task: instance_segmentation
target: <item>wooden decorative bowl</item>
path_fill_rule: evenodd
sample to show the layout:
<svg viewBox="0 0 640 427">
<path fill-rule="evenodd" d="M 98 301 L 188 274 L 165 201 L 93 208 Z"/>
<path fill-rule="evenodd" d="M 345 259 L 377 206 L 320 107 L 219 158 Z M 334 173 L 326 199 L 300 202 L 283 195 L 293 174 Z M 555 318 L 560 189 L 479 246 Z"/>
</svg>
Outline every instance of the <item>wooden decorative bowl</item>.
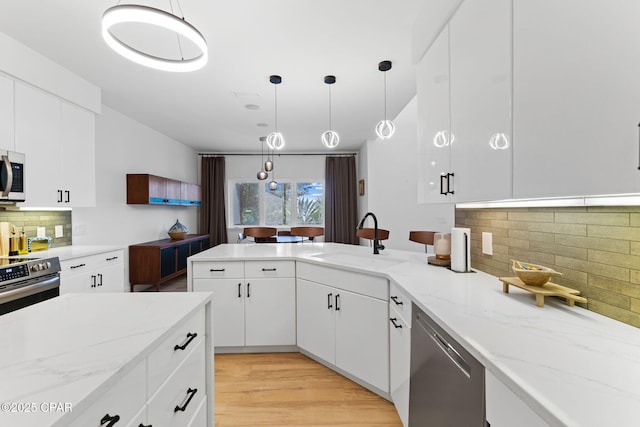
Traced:
<svg viewBox="0 0 640 427">
<path fill-rule="evenodd" d="M 548 282 L 553 277 L 562 275 L 563 274 L 544 266 L 512 260 L 512 269 L 522 281 L 524 283 L 531 286 L 542 286 Z"/>
</svg>

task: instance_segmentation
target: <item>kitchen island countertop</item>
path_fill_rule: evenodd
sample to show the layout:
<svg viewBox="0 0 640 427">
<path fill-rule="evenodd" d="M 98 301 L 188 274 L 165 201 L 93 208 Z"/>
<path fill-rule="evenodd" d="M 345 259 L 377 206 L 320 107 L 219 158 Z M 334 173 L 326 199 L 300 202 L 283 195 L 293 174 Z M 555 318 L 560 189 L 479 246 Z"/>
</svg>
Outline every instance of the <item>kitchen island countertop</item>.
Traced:
<svg viewBox="0 0 640 427">
<path fill-rule="evenodd" d="M 485 367 L 551 426 L 636 426 L 640 424 L 640 331 L 636 328 L 579 307 L 570 307 L 553 298 L 547 300 L 544 307 L 536 307 L 533 294 L 515 289 L 504 295 L 499 278 L 481 272 L 457 273 L 445 268 L 427 265 L 425 253 L 391 250 L 385 250 L 375 256 L 368 247 L 316 242 L 300 244 L 229 244 L 217 246 L 189 258 L 188 273 L 190 278 L 192 261 L 291 259 L 348 270 L 384 276 L 404 289 L 414 302 L 480 361 Z"/>
</svg>

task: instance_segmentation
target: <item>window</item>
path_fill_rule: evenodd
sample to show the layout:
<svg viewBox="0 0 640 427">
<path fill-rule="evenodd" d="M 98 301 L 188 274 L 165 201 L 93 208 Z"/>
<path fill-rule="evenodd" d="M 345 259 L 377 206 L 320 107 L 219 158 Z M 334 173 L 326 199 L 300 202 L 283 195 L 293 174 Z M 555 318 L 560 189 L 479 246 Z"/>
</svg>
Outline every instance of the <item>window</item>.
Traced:
<svg viewBox="0 0 640 427">
<path fill-rule="evenodd" d="M 266 182 L 244 182 L 236 181 L 230 183 L 232 198 L 230 217 L 233 221 L 233 226 L 248 226 L 252 225 L 273 226 L 322 225 L 324 221 L 324 205 L 323 182 L 301 181 L 294 182 L 288 181 L 278 183 L 276 190 L 269 190 Z"/>
</svg>

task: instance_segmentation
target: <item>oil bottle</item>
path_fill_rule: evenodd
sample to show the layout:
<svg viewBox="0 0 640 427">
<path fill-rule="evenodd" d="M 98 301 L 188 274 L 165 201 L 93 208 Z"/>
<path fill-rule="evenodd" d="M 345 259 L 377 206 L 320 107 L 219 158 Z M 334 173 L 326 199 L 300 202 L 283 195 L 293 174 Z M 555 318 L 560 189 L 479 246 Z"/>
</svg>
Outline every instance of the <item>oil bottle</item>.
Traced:
<svg viewBox="0 0 640 427">
<path fill-rule="evenodd" d="M 28 243 L 26 234 L 23 226 L 19 237 L 18 247 L 18 251 L 20 255 L 23 255 L 28 254 Z"/>
<path fill-rule="evenodd" d="M 15 231 L 12 231 L 12 233 L 9 239 L 9 256 L 15 256 L 19 255 L 18 244 L 19 239 Z"/>
</svg>

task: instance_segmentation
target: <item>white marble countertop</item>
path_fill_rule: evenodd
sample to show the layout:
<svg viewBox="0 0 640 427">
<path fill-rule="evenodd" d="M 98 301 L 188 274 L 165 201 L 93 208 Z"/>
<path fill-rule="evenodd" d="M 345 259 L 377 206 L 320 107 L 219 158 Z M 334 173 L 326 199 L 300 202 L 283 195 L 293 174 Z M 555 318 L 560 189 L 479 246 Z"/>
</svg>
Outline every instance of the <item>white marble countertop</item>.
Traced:
<svg viewBox="0 0 640 427">
<path fill-rule="evenodd" d="M 211 293 L 108 293 L 104 294 L 68 294 L 0 316 L 0 340 L 2 347 L 0 354 L 0 426 L 25 427 L 65 426 L 96 400 L 112 384 L 125 375 L 146 356 L 146 351 L 167 337 L 170 328 L 192 314 L 211 299 Z M 45 411 L 41 405 L 53 402 L 71 406 L 72 412 Z M 10 404 L 32 404 L 33 412 L 12 412 Z"/>
<path fill-rule="evenodd" d="M 76 258 L 98 254 L 118 250 L 125 249 L 121 246 L 103 245 L 71 245 L 67 246 L 52 248 L 46 251 L 31 252 L 24 257 L 39 258 L 58 257 L 60 261 L 63 261 Z"/>
<path fill-rule="evenodd" d="M 552 426 L 640 426 L 640 330 L 579 307 L 570 307 L 552 298 L 547 298 L 543 308 L 536 307 L 533 295 L 512 286 L 508 294 L 502 293 L 502 284 L 496 277 L 483 273 L 456 273 L 444 268 L 427 265 L 426 254 L 386 249 L 376 256 L 369 247 L 324 243 L 304 243 L 300 244 L 231 244 L 218 246 L 190 257 L 190 261 L 272 259 L 295 259 L 355 271 L 383 275 L 403 288 L 416 304 L 450 334 L 542 418 Z"/>
</svg>

